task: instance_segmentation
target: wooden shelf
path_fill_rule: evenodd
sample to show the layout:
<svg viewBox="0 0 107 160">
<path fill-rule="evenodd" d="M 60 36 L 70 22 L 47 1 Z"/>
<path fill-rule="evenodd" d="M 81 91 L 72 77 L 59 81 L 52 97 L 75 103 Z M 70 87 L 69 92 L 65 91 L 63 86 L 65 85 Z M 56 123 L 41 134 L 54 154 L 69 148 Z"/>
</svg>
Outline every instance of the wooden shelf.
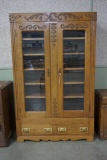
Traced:
<svg viewBox="0 0 107 160">
<path fill-rule="evenodd" d="M 64 70 L 84 70 L 84 68 L 83 67 L 80 67 L 76 68 L 64 68 Z"/>
<path fill-rule="evenodd" d="M 25 82 L 25 85 L 45 85 L 45 82 L 35 81 L 28 81 L 30 82 Z"/>
<path fill-rule="evenodd" d="M 84 37 L 67 37 L 63 38 L 63 40 L 82 40 L 86 38 Z"/>
<path fill-rule="evenodd" d="M 46 70 L 43 68 L 27 68 L 27 69 L 23 69 L 27 71 L 28 70 L 28 71 L 31 70 Z"/>
<path fill-rule="evenodd" d="M 74 93 L 66 95 L 65 94 L 64 98 L 84 98 L 84 94 L 82 93 L 75 93 L 73 94 Z"/>
<path fill-rule="evenodd" d="M 36 95 L 28 95 L 24 97 L 26 98 L 46 98 L 45 95 L 38 95 L 34 94 Z"/>
<path fill-rule="evenodd" d="M 23 47 L 23 55 L 34 55 L 32 54 L 36 55 L 39 54 L 40 55 L 44 55 L 44 48 L 40 48 L 32 47 Z"/>
<path fill-rule="evenodd" d="M 45 54 L 41 53 L 43 54 L 24 54 L 24 56 L 45 56 Z"/>
<path fill-rule="evenodd" d="M 64 52 L 63 55 L 81 55 L 85 54 L 85 52 Z"/>
<path fill-rule="evenodd" d="M 40 37 L 36 38 L 23 38 L 21 39 L 25 41 L 28 40 L 44 40 L 44 38 L 38 38 Z"/>
<path fill-rule="evenodd" d="M 74 82 L 70 81 L 72 82 L 64 82 L 65 85 L 72 84 L 84 84 L 84 82 L 82 81 L 72 81 Z"/>
</svg>

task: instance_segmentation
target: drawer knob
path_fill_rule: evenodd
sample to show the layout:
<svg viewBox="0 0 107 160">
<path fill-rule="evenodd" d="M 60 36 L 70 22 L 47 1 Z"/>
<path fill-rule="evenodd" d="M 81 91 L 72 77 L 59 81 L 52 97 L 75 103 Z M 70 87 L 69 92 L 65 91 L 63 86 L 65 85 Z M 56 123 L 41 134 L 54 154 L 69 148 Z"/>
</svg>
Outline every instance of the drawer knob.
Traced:
<svg viewBox="0 0 107 160">
<path fill-rule="evenodd" d="M 47 132 L 52 132 L 52 128 L 44 128 L 44 131 Z"/>
<path fill-rule="evenodd" d="M 22 128 L 22 132 L 26 133 L 30 132 L 30 128 Z"/>
<path fill-rule="evenodd" d="M 80 132 L 87 132 L 88 131 L 88 127 L 80 127 Z"/>
<path fill-rule="evenodd" d="M 60 132 L 66 132 L 66 128 L 65 127 L 61 128 L 63 127 L 59 127 L 58 130 Z"/>
</svg>

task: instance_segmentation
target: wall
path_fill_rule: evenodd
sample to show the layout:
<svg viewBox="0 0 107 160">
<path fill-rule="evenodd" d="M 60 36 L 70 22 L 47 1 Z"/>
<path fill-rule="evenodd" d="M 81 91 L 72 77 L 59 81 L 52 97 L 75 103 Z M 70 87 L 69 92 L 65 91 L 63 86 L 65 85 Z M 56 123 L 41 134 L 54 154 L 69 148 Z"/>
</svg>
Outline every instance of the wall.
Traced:
<svg viewBox="0 0 107 160">
<path fill-rule="evenodd" d="M 0 14 L 0 37 L 2 41 L 1 40 L 0 47 L 0 80 L 12 80 L 13 78 L 12 69 L 12 65 L 11 46 L 10 30 L 9 19 L 9 13 L 30 12 L 74 12 L 93 11 L 91 10 L 96 11 L 98 12 L 97 31 L 97 44 L 96 63 L 96 88 L 107 88 L 107 43 L 107 22 L 106 18 L 107 12 L 107 0 L 101 0 L 103 1 L 95 0 L 57 0 L 56 2 L 52 0 L 29 0 L 25 0 L 27 1 L 21 0 L 16 1 L 12 0 L 0 0 L 0 7 L 1 5 Z"/>
</svg>

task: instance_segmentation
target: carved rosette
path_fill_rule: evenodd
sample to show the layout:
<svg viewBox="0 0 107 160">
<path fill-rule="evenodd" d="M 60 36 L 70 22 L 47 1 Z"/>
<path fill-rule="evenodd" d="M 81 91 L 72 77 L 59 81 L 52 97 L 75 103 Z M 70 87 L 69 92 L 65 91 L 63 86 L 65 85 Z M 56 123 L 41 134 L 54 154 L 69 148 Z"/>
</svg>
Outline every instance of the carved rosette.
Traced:
<svg viewBox="0 0 107 160">
<path fill-rule="evenodd" d="M 76 29 L 83 28 L 84 29 L 88 27 L 88 24 L 82 24 L 84 25 L 80 24 L 71 24 L 67 25 L 61 24 L 61 28 L 64 29 Z"/>
<path fill-rule="evenodd" d="M 57 27 L 55 23 L 51 24 L 51 38 L 52 46 L 55 46 L 56 45 L 57 33 L 56 29 Z"/>
<path fill-rule="evenodd" d="M 22 30 L 40 30 L 38 29 L 43 30 L 47 29 L 46 28 L 46 25 L 41 26 L 37 25 L 32 25 L 22 26 L 24 25 L 21 26 L 20 24 L 19 29 Z"/>
<path fill-rule="evenodd" d="M 58 117 L 57 104 L 57 102 L 56 98 L 54 98 L 52 111 L 52 117 Z"/>
</svg>

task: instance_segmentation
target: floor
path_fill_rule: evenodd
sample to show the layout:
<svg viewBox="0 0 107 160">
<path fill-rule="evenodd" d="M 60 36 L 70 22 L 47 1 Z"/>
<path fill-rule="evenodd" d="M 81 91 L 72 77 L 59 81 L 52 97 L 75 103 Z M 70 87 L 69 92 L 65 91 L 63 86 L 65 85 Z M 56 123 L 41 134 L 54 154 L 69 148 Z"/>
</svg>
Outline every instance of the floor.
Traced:
<svg viewBox="0 0 107 160">
<path fill-rule="evenodd" d="M 22 143 L 18 143 L 16 140 L 16 137 L 14 133 L 14 136 L 12 136 L 9 147 L 1 147 L 0 150 L 0 160 L 107 160 L 107 140 L 105 140 L 103 141 L 98 138 L 94 138 L 96 139 L 92 142 L 87 142 L 86 140 L 72 141 L 68 141 L 50 142 L 52 141 L 47 142 L 39 141 L 41 142 L 26 141 Z"/>
</svg>

